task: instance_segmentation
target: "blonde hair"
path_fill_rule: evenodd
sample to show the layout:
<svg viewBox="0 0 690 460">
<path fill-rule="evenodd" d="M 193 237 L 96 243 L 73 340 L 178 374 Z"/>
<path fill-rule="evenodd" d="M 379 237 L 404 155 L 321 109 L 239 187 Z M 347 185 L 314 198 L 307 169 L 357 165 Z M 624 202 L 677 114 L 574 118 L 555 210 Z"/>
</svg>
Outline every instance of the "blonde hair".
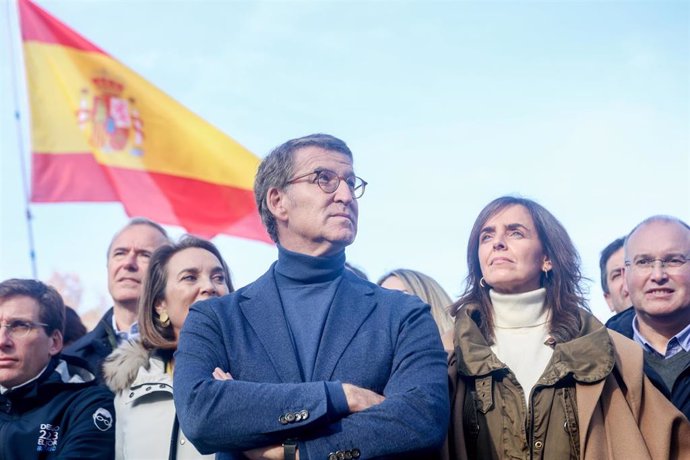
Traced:
<svg viewBox="0 0 690 460">
<path fill-rule="evenodd" d="M 417 296 L 431 307 L 432 316 L 437 325 L 440 334 L 443 335 L 454 327 L 454 322 L 448 311 L 449 306 L 453 303 L 450 297 L 437 281 L 425 274 L 414 270 L 401 268 L 392 271 L 381 277 L 377 283 L 380 287 L 387 278 L 396 277 L 401 281 L 409 293 Z"/>
</svg>

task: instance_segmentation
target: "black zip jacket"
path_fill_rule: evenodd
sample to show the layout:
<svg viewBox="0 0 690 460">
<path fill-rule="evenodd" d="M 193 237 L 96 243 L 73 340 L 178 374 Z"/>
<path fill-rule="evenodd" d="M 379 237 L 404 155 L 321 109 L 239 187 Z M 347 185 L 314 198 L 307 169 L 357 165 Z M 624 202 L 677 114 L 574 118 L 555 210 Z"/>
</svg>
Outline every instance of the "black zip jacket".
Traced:
<svg viewBox="0 0 690 460">
<path fill-rule="evenodd" d="M 94 329 L 67 347 L 63 351 L 63 355 L 72 356 L 80 358 L 88 363 L 88 368 L 95 376 L 98 383 L 105 386 L 102 374 L 102 365 L 104 360 L 117 346 L 117 340 L 112 326 L 113 308 L 111 307 L 100 320 Z"/>
<path fill-rule="evenodd" d="M 644 350 L 645 361 L 644 368 L 645 373 L 655 386 L 690 420 L 690 364 L 685 367 L 676 380 L 672 390 L 669 392 L 658 373 L 648 365 L 647 357 L 648 351 Z M 634 307 L 631 307 L 608 319 L 605 326 L 632 339 L 634 334 L 633 327 L 633 322 L 635 315 Z"/>
<path fill-rule="evenodd" d="M 0 460 L 57 459 L 112 459 L 114 455 L 115 431 L 115 414 L 112 394 L 105 388 L 96 384 L 93 374 L 87 371 L 84 363 L 77 359 L 66 357 L 54 357 L 46 369 L 38 379 L 25 386 L 0 394 Z"/>
</svg>

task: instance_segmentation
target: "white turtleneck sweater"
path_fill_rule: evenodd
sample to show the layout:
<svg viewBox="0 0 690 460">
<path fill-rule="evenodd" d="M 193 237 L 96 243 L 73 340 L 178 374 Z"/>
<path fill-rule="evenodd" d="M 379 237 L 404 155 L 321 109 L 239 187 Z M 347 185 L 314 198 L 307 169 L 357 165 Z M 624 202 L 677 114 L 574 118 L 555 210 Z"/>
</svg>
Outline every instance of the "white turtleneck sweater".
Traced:
<svg viewBox="0 0 690 460">
<path fill-rule="evenodd" d="M 548 364 L 553 352 L 552 348 L 545 343 L 549 337 L 548 327 L 549 313 L 544 305 L 546 293 L 545 288 L 518 294 L 501 294 L 491 290 L 490 295 L 493 307 L 495 343 L 490 348 L 501 361 L 507 365 L 516 377 L 523 390 L 527 406 L 529 407 L 529 395 Z"/>
</svg>

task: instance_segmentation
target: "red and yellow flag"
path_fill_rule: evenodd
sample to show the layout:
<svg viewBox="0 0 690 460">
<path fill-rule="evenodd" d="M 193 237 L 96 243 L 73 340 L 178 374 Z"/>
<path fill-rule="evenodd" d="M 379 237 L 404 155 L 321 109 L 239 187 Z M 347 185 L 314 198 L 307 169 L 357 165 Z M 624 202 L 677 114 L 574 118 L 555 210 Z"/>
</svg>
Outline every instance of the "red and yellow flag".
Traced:
<svg viewBox="0 0 690 460">
<path fill-rule="evenodd" d="M 261 223 L 253 197 L 253 180 L 260 160 L 241 145 L 196 115 L 29 0 L 19 0 L 19 10 L 31 112 L 32 172 L 32 202 L 88 201 L 121 201 L 128 215 L 146 216 L 161 223 L 181 226 L 191 233 L 207 237 L 225 234 L 270 242 L 269 238 Z"/>
</svg>

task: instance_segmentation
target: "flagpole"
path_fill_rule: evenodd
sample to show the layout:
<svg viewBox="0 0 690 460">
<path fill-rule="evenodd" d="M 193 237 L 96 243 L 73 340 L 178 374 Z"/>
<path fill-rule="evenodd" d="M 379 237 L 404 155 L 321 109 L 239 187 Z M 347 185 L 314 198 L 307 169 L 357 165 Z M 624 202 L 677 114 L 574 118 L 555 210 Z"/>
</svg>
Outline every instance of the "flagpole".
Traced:
<svg viewBox="0 0 690 460">
<path fill-rule="evenodd" d="M 23 191 L 25 215 L 27 226 L 27 233 L 29 248 L 29 254 L 33 279 L 38 279 L 36 255 L 34 239 L 33 224 L 33 217 L 30 206 L 30 189 L 27 177 L 26 158 L 26 151 L 22 127 L 22 122 L 20 105 L 18 70 L 20 66 L 19 60 L 15 58 L 15 36 L 12 30 L 12 23 L 11 19 L 17 10 L 15 2 L 7 1 L 7 16 L 8 30 L 9 40 L 9 50 L 10 62 L 16 65 L 11 71 L 13 84 L 14 111 L 20 163 L 20 173 Z M 13 3 L 15 6 L 15 12 L 11 11 Z"/>
</svg>

